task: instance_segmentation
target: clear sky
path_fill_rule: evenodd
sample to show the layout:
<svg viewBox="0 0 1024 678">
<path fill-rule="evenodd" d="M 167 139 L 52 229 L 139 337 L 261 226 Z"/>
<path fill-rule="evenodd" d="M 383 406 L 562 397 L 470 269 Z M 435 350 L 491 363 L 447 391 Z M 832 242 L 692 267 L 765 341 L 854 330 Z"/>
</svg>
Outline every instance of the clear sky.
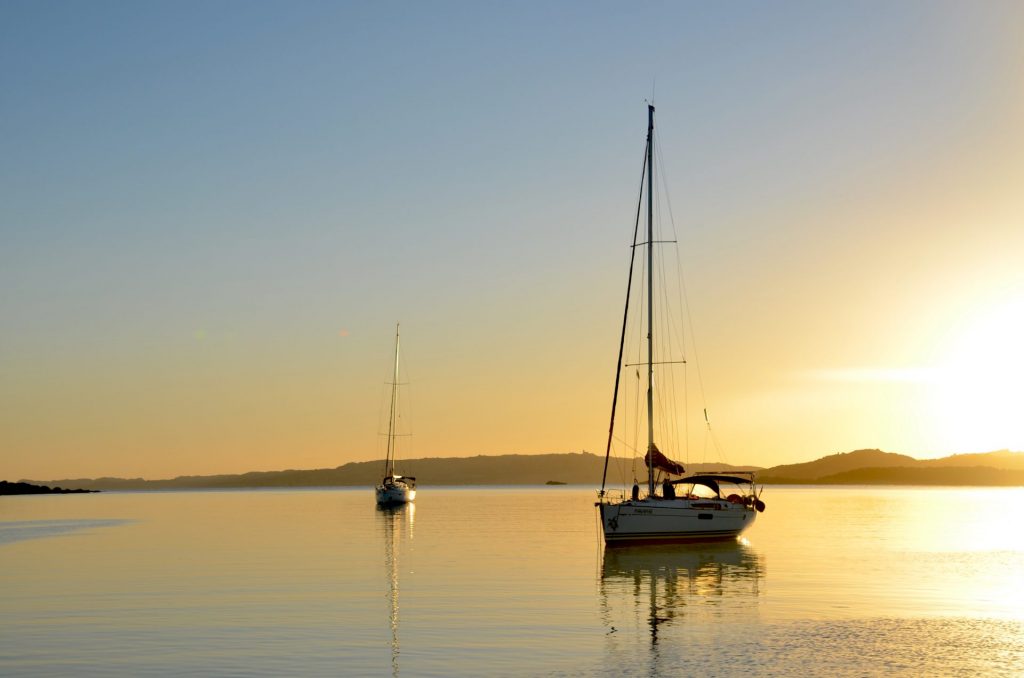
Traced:
<svg viewBox="0 0 1024 678">
<path fill-rule="evenodd" d="M 2 1 L 0 17 L 0 477 L 41 479 L 108 475 L 149 477 L 333 466 L 380 456 L 380 421 L 396 321 L 402 322 L 415 457 L 603 450 L 644 135 L 647 98 L 657 103 L 660 146 L 684 263 L 708 404 L 728 461 L 768 466 L 871 446 L 923 457 L 1024 446 L 1024 6 L 1019 2 L 576 3 L 106 2 Z"/>
</svg>

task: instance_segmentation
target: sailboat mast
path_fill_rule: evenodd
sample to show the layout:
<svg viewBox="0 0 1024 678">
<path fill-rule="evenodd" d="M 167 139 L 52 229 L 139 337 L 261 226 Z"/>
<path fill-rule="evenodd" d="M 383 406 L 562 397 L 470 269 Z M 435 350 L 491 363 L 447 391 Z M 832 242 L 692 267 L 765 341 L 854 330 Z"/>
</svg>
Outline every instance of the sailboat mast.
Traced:
<svg viewBox="0 0 1024 678">
<path fill-rule="evenodd" d="M 385 476 L 390 477 L 394 475 L 394 433 L 397 402 L 397 389 L 399 374 L 399 352 L 400 340 L 399 336 L 400 322 L 396 326 L 395 358 L 392 385 L 389 422 Z"/>
<path fill-rule="evenodd" d="M 648 332 L 647 336 L 648 360 L 647 380 L 648 384 L 647 396 L 648 430 L 648 487 L 649 496 L 654 496 L 654 457 L 653 384 L 653 244 L 654 240 L 653 227 L 653 166 L 654 148 L 653 144 L 654 120 L 654 106 L 649 104 L 648 147 L 647 151 L 648 169 L 647 175 L 648 182 L 647 191 L 648 195 L 647 262 L 648 286 L 647 292 L 648 312 Z"/>
</svg>

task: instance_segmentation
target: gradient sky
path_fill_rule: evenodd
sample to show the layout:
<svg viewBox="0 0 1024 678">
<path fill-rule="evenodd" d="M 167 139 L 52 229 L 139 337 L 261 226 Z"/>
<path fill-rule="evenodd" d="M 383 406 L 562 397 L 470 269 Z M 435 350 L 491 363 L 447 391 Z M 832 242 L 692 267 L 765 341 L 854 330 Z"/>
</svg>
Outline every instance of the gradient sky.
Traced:
<svg viewBox="0 0 1024 678">
<path fill-rule="evenodd" d="M 376 458 L 396 320 L 402 322 L 415 457 L 603 450 L 646 120 L 645 98 L 656 100 L 660 143 L 686 274 L 708 403 L 727 461 L 771 466 L 869 446 L 923 456 L 1024 447 L 1024 7 L 1020 2 L 577 3 L 65 2 L 3 0 L 0 20 L 0 477 L 44 479 L 108 475 L 149 477 L 319 467 Z"/>
</svg>

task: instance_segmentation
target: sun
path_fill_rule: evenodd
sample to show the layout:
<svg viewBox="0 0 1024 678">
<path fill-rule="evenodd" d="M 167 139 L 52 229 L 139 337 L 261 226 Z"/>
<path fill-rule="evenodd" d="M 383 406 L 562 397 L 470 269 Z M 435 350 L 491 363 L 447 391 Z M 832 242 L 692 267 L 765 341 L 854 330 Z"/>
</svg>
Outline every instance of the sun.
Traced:
<svg viewBox="0 0 1024 678">
<path fill-rule="evenodd" d="M 1024 450 L 1024 328 L 1024 294 L 989 308 L 968 319 L 960 329 L 956 330 L 935 375 L 932 393 L 933 407 L 938 419 L 939 442 L 944 447 L 961 451 L 986 451 L 998 449 Z"/>
</svg>

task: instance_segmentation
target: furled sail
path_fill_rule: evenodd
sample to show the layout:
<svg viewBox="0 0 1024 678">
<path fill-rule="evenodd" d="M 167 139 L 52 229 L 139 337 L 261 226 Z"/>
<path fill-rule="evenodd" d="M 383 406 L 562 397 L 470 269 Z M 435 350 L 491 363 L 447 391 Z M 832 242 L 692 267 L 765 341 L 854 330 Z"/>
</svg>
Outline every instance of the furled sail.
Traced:
<svg viewBox="0 0 1024 678">
<path fill-rule="evenodd" d="M 682 475 L 685 471 L 683 465 L 668 458 L 652 443 L 647 455 L 645 455 L 645 464 L 649 467 L 653 466 L 655 468 L 670 474 L 677 475 Z"/>
</svg>

